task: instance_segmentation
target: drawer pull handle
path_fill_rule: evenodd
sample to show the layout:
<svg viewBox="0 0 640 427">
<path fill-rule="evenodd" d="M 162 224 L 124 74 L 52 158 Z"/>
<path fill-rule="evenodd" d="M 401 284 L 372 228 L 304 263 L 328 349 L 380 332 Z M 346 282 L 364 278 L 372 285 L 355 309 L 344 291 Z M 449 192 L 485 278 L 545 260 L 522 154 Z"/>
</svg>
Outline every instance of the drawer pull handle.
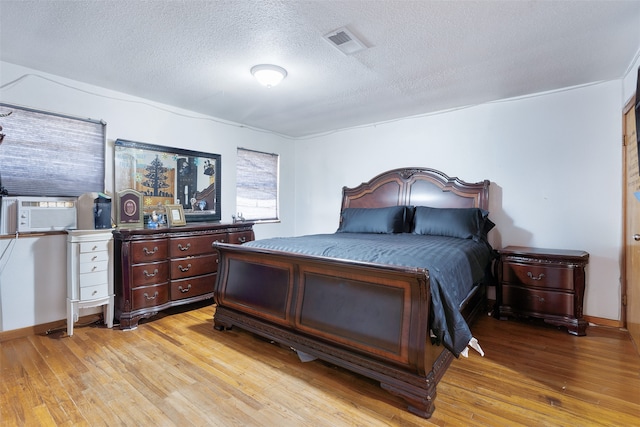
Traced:
<svg viewBox="0 0 640 427">
<path fill-rule="evenodd" d="M 181 272 L 185 272 L 187 271 L 191 268 L 191 264 L 188 264 L 187 267 L 182 267 L 181 263 L 178 267 L 179 268 Z"/>
<path fill-rule="evenodd" d="M 180 284 L 178 288 L 181 293 L 184 293 L 189 292 L 190 288 L 191 290 L 191 284 L 188 284 L 187 288 L 186 289 L 182 288 L 182 287 Z"/>
<path fill-rule="evenodd" d="M 98 257 L 97 256 L 93 256 L 91 259 L 91 261 L 95 261 Z"/>
<path fill-rule="evenodd" d="M 97 266 L 93 266 L 91 270 L 91 271 L 95 271 L 99 268 Z"/>
<path fill-rule="evenodd" d="M 153 296 L 150 297 L 146 292 L 143 294 L 145 299 L 148 300 L 152 300 L 157 298 L 158 296 L 158 291 L 156 291 Z"/>
<path fill-rule="evenodd" d="M 92 296 L 96 295 L 98 292 L 99 291 L 95 290 L 92 292 Z"/>
<path fill-rule="evenodd" d="M 144 270 L 143 273 L 146 277 L 153 277 L 158 274 L 158 269 L 154 269 L 154 272 L 152 273 L 148 273 L 147 270 Z"/>
<path fill-rule="evenodd" d="M 158 247 L 154 247 L 152 251 L 150 251 L 145 247 L 144 246 L 143 251 L 146 255 L 151 255 L 155 254 L 158 250 Z"/>
<path fill-rule="evenodd" d="M 190 244 L 189 242 L 184 248 L 181 244 L 178 244 L 178 246 L 179 250 L 184 251 L 185 251 L 189 250 L 191 245 Z"/>
<path fill-rule="evenodd" d="M 545 274 L 543 273 L 540 274 L 536 277 L 535 278 L 531 272 L 527 272 L 527 276 L 531 279 L 537 281 L 542 280 L 545 276 Z"/>
<path fill-rule="evenodd" d="M 237 240 L 241 243 L 245 243 L 246 241 L 246 237 L 241 237 Z"/>
<path fill-rule="evenodd" d="M 545 300 L 545 298 L 537 295 L 528 295 L 528 299 L 536 299 L 540 302 L 544 302 Z"/>
<path fill-rule="evenodd" d="M 98 246 L 93 246 L 92 249 L 92 251 L 96 251 L 94 250 L 98 249 Z"/>
</svg>

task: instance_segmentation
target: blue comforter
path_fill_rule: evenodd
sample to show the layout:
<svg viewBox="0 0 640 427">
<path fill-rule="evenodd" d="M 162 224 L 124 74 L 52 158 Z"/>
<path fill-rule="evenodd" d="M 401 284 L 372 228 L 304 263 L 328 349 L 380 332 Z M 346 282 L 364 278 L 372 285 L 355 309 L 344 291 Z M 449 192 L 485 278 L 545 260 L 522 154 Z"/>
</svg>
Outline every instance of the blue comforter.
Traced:
<svg viewBox="0 0 640 427">
<path fill-rule="evenodd" d="M 389 265 L 425 268 L 429 270 L 432 302 L 431 319 L 431 329 L 436 343 L 441 343 L 457 357 L 466 346 L 472 337 L 469 327 L 458 309 L 473 286 L 484 277 L 492 255 L 492 248 L 485 242 L 451 237 L 420 235 L 405 233 L 395 234 L 343 233 L 302 236 L 298 237 L 265 239 L 246 243 L 247 246 L 319 256 Z"/>
</svg>

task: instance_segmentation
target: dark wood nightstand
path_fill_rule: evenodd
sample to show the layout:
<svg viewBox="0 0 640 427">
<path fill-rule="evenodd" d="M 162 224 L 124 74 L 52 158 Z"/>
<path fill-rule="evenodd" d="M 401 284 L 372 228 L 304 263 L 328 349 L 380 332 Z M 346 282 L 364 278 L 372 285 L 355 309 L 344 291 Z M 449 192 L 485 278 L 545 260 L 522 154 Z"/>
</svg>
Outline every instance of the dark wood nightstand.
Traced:
<svg viewBox="0 0 640 427">
<path fill-rule="evenodd" d="M 588 262 L 589 254 L 583 251 L 569 250 L 546 249 L 527 247 L 509 246 L 498 251 L 500 255 L 497 266 L 498 281 L 497 292 L 498 317 L 503 320 L 510 316 L 525 316 L 538 317 L 551 324 L 567 327 L 569 333 L 576 335 L 586 335 L 587 322 L 583 319 L 583 300 L 585 288 L 585 267 Z"/>
</svg>

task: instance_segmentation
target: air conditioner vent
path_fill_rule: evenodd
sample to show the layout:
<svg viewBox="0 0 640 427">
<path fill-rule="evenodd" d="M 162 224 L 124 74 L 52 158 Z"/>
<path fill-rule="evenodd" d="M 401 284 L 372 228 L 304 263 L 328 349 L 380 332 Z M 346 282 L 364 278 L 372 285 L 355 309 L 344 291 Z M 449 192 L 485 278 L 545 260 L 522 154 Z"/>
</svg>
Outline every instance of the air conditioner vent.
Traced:
<svg viewBox="0 0 640 427">
<path fill-rule="evenodd" d="M 328 41 L 331 45 L 346 55 L 350 55 L 359 51 L 366 49 L 366 45 L 361 41 L 351 32 L 345 27 L 343 27 L 324 35 L 323 38 Z"/>
<path fill-rule="evenodd" d="M 348 42 L 352 40 L 353 39 L 343 31 L 341 31 L 336 34 L 328 37 L 334 44 L 339 46 L 340 45 L 344 43 Z"/>
</svg>

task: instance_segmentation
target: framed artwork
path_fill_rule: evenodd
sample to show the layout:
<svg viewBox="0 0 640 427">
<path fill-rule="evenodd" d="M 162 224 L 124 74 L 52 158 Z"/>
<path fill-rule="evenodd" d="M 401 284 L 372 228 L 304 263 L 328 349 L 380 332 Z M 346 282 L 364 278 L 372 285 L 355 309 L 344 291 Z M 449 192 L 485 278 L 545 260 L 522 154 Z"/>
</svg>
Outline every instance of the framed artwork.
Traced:
<svg viewBox="0 0 640 427">
<path fill-rule="evenodd" d="M 125 190 L 135 190 L 142 194 L 142 213 L 147 217 L 154 211 L 164 211 L 168 205 L 181 205 L 185 222 L 208 221 L 219 221 L 221 217 L 221 156 L 217 154 L 188 150 L 119 139 L 114 143 L 114 189 L 116 193 Z"/>
<path fill-rule="evenodd" d="M 142 208 L 142 194 L 135 190 L 129 189 L 117 192 L 116 205 L 116 223 L 118 227 L 131 228 L 144 228 L 144 216 Z"/>
<path fill-rule="evenodd" d="M 172 205 L 166 205 L 165 210 L 166 208 L 166 213 L 167 223 L 169 227 L 181 226 L 186 225 L 185 215 L 183 210 L 183 206 L 178 204 Z"/>
</svg>

